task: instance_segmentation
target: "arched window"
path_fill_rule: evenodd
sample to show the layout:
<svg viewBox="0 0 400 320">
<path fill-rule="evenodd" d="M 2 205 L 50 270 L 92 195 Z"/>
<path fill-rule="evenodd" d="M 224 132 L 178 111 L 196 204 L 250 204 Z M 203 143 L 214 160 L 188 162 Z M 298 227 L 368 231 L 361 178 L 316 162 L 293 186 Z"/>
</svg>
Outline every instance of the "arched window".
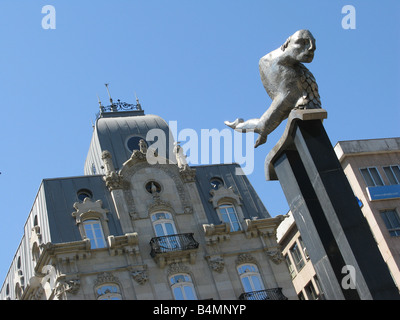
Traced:
<svg viewBox="0 0 400 320">
<path fill-rule="evenodd" d="M 92 250 L 93 249 L 102 248 L 106 247 L 106 244 L 100 220 L 98 219 L 89 219 L 83 221 L 84 231 L 86 236 L 90 241 Z"/>
<path fill-rule="evenodd" d="M 232 204 L 223 204 L 218 207 L 219 214 L 222 221 L 229 224 L 230 226 L 231 232 L 237 231 L 241 230 L 241 226 L 239 222 L 237 214 L 235 208 Z"/>
<path fill-rule="evenodd" d="M 181 274 L 176 274 L 172 276 L 169 278 L 171 287 L 175 300 L 197 300 L 197 298 L 191 278 L 188 274 L 184 273 L 179 273 Z"/>
<path fill-rule="evenodd" d="M 151 215 L 151 218 L 156 237 L 161 237 L 158 239 L 158 243 L 161 247 L 161 251 L 163 248 L 167 251 L 173 248 L 180 248 L 180 243 L 178 237 L 174 237 L 177 233 L 174 222 L 170 213 L 166 212 L 158 212 Z"/>
<path fill-rule="evenodd" d="M 119 285 L 115 283 L 105 283 L 107 284 L 103 284 L 96 289 L 97 300 L 122 300 L 122 296 L 120 290 Z"/>
<path fill-rule="evenodd" d="M 35 242 L 32 247 L 32 254 L 33 260 L 37 263 L 39 260 L 40 254 L 40 250 L 38 244 Z"/>
<path fill-rule="evenodd" d="M 152 214 L 151 218 L 155 232 L 155 233 L 157 237 L 176 234 L 176 230 L 174 222 L 170 213 L 166 212 L 158 212 L 153 214 Z"/>
<path fill-rule="evenodd" d="M 38 218 L 36 214 L 34 217 L 34 227 L 38 226 Z"/>
<path fill-rule="evenodd" d="M 246 293 L 251 292 L 263 290 L 265 289 L 259 272 L 257 267 L 255 264 L 247 263 L 245 264 L 239 265 L 237 268 L 239 275 L 243 288 Z"/>
<path fill-rule="evenodd" d="M 20 300 L 22 298 L 22 294 L 23 292 L 21 287 L 19 283 L 17 283 L 15 287 L 15 296 L 17 300 Z"/>
</svg>

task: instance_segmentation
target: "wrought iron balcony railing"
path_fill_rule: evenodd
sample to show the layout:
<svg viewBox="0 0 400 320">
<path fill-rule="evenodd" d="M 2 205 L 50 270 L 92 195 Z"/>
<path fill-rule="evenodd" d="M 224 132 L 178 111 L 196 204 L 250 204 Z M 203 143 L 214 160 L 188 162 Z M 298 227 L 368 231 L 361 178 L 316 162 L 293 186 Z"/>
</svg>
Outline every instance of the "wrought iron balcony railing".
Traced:
<svg viewBox="0 0 400 320">
<path fill-rule="evenodd" d="M 193 233 L 185 233 L 183 234 L 178 234 L 163 236 L 152 238 L 150 242 L 151 250 L 150 255 L 154 258 L 157 254 L 168 253 L 168 252 L 181 251 L 193 249 L 198 249 L 199 244 L 193 237 Z"/>
<path fill-rule="evenodd" d="M 275 288 L 271 289 L 268 289 L 243 293 L 239 296 L 239 300 L 287 300 L 287 297 L 283 295 L 282 290 L 281 288 Z"/>
</svg>

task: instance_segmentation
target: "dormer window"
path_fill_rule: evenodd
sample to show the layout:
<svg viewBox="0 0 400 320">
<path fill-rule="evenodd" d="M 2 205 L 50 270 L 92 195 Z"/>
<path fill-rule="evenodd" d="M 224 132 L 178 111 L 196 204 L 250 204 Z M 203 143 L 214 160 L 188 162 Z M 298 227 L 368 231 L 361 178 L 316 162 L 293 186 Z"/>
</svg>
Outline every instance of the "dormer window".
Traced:
<svg viewBox="0 0 400 320">
<path fill-rule="evenodd" d="M 239 222 L 237 214 L 235 208 L 232 204 L 223 204 L 219 206 L 218 210 L 221 220 L 225 223 L 229 223 L 231 232 L 237 231 L 241 231 L 241 226 Z"/>
<path fill-rule="evenodd" d="M 91 245 L 91 249 L 105 248 L 106 244 L 102 227 L 101 223 L 99 219 L 89 219 L 83 221 L 83 224 L 86 237 L 90 240 Z"/>
<path fill-rule="evenodd" d="M 107 244 L 106 239 L 110 234 L 108 226 L 108 220 L 107 216 L 108 210 L 102 208 L 102 201 L 98 200 L 94 202 L 87 197 L 86 197 L 83 202 L 78 202 L 74 203 L 74 208 L 77 210 L 71 214 L 75 217 L 76 223 L 79 229 L 82 239 L 90 239 L 91 249 L 105 248 Z"/>
</svg>

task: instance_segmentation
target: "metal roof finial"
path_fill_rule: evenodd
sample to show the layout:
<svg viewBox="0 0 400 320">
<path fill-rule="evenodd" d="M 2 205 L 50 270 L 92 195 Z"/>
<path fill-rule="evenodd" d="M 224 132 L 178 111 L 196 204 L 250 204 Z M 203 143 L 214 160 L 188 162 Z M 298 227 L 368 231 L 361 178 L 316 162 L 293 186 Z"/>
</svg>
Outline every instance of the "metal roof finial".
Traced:
<svg viewBox="0 0 400 320">
<path fill-rule="evenodd" d="M 110 102 L 112 107 L 114 107 L 114 104 L 110 94 L 108 86 L 109 86 L 109 83 L 106 83 L 105 85 L 108 93 Z"/>
<path fill-rule="evenodd" d="M 104 107 L 103 107 L 100 99 L 98 95 L 97 95 L 99 106 L 101 112 L 105 111 L 104 110 Z"/>
<path fill-rule="evenodd" d="M 136 105 L 137 110 L 142 110 L 141 105 L 139 102 L 139 100 L 136 94 L 136 93 L 135 91 Z"/>
</svg>

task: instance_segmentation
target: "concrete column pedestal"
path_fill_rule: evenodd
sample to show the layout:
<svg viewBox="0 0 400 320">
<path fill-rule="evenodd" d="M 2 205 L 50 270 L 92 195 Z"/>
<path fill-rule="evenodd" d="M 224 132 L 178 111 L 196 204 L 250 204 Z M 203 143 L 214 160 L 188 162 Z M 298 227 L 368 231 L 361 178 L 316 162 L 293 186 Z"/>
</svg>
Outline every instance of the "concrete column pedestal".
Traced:
<svg viewBox="0 0 400 320">
<path fill-rule="evenodd" d="M 368 224 L 364 217 L 321 121 L 327 117 L 327 112 L 323 109 L 312 110 L 293 110 L 290 114 L 284 134 L 265 159 L 265 174 L 267 180 L 279 180 L 296 223 L 315 269 L 326 299 L 331 300 L 344 299 L 348 300 L 389 299 L 400 299 L 398 291 L 393 281 L 388 268 L 381 255 Z"/>
</svg>

